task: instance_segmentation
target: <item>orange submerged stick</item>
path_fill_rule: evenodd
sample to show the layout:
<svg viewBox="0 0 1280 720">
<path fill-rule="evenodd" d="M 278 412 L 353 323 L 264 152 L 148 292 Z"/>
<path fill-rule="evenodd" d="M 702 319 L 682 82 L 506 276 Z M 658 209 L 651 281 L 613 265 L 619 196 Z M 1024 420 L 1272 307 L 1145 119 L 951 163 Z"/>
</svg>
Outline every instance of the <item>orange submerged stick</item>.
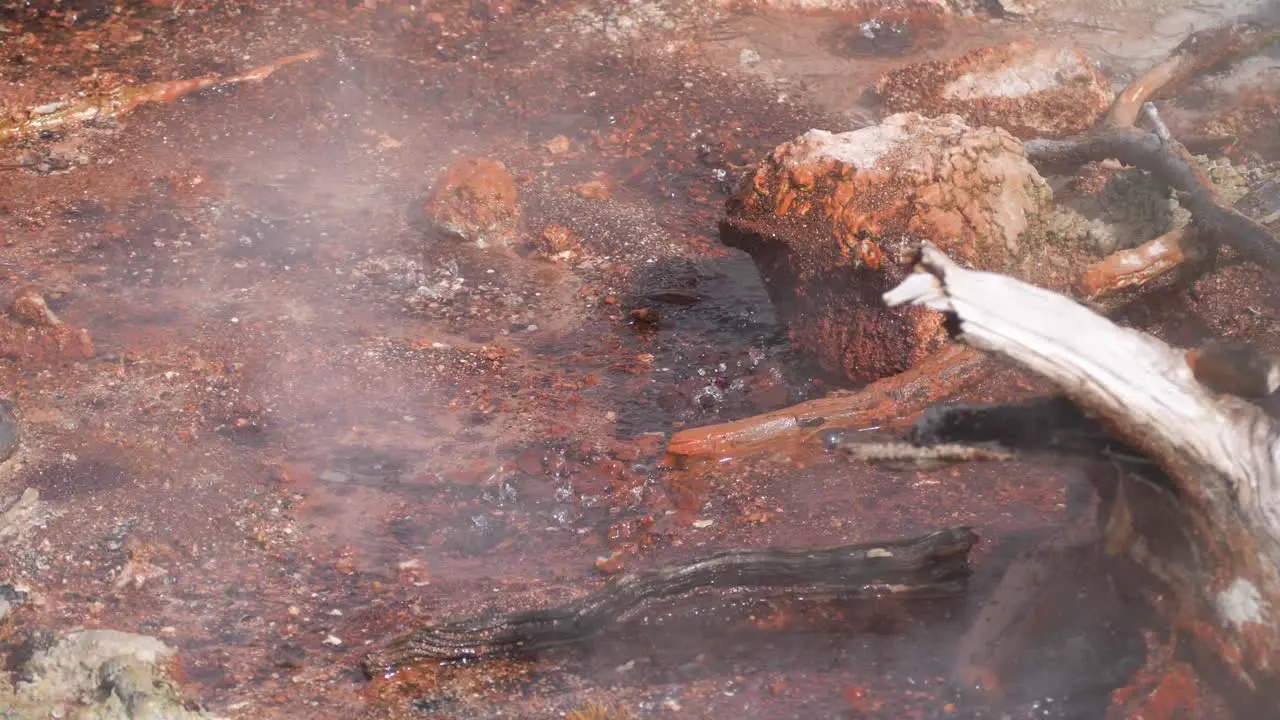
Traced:
<svg viewBox="0 0 1280 720">
<path fill-rule="evenodd" d="M 1162 235 L 1134 248 L 1118 251 L 1089 266 L 1078 284 L 1079 289 L 1088 297 L 1096 297 L 1108 292 L 1135 285 L 1141 285 L 1165 273 L 1202 252 L 1194 246 L 1196 238 L 1195 230 L 1189 226 Z"/>
<path fill-rule="evenodd" d="M 198 78 L 150 83 L 142 85 L 119 87 L 107 93 L 77 100 L 49 104 L 32 109 L 26 117 L 0 120 L 0 142 L 31 136 L 43 131 L 94 120 L 119 118 L 143 104 L 169 102 L 186 95 L 212 87 L 264 80 L 281 67 L 293 63 L 312 60 L 321 56 L 321 50 L 314 50 L 280 58 L 272 62 L 245 72 L 229 76 L 213 75 Z"/>
<path fill-rule="evenodd" d="M 917 366 L 901 374 L 879 380 L 857 391 L 843 392 L 776 411 L 731 422 L 682 430 L 671 437 L 667 450 L 671 455 L 686 457 L 721 458 L 783 446 L 803 440 L 824 430 L 839 428 L 854 428 L 868 424 L 903 423 L 929 405 L 957 391 L 975 379 L 982 366 L 982 356 L 969 348 L 957 345 L 951 345 L 925 359 Z"/>
</svg>

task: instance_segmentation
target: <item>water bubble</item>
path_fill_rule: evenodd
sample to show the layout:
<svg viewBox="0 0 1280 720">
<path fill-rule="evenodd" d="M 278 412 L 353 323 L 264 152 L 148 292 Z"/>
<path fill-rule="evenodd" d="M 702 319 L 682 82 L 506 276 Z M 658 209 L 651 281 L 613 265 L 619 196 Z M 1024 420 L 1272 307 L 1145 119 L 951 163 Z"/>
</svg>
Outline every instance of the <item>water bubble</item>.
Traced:
<svg viewBox="0 0 1280 720">
<path fill-rule="evenodd" d="M 845 431 L 836 429 L 823 430 L 819 435 L 820 441 L 825 448 L 829 450 L 836 448 L 845 440 Z"/>
<path fill-rule="evenodd" d="M 696 404 L 701 408 L 705 410 L 711 409 L 724 401 L 724 393 L 717 387 L 713 384 L 708 384 L 702 388 L 694 398 Z"/>
</svg>

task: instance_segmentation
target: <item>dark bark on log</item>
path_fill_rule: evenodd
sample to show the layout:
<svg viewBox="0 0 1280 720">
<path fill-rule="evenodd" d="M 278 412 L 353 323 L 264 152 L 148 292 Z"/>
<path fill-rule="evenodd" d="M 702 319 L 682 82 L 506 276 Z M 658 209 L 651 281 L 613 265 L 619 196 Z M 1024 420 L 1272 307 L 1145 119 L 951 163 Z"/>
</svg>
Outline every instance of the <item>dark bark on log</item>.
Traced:
<svg viewBox="0 0 1280 720">
<path fill-rule="evenodd" d="M 1091 475 L 1102 499 L 1100 517 L 1106 559 L 1115 565 L 1115 577 L 1183 639 L 1204 675 L 1218 684 L 1243 717 L 1280 717 L 1280 426 L 1257 406 L 1235 397 L 1217 395 L 1198 381 L 1186 355 L 1143 333 L 1120 327 L 1067 298 L 1003 276 L 963 269 L 932 246 L 924 247 L 920 269 L 885 297 L 889 305 L 919 304 L 953 315 L 959 339 L 974 347 L 1003 356 L 1055 383 L 1085 415 L 1095 417 L 1110 435 L 1151 462 L 1097 462 Z"/>
<path fill-rule="evenodd" d="M 1097 422 L 1084 413 L 1067 397 L 1055 396 L 1014 404 L 934 406 L 925 412 L 909 432 L 909 439 L 917 445 L 958 444 L 987 446 L 1018 454 L 1054 458 L 1095 459 L 1104 455 L 1135 456 L 1136 452 L 1114 438 Z"/>
<path fill-rule="evenodd" d="M 1221 136 L 1184 136 L 1180 140 L 1191 154 L 1207 156 L 1217 155 L 1235 143 L 1238 137 L 1232 135 L 1223 135 Z"/>
<path fill-rule="evenodd" d="M 461 662 L 496 658 L 528 657 L 547 650 L 579 645 L 645 611 L 657 602 L 713 588 L 760 589 L 777 588 L 852 599 L 885 597 L 936 598 L 962 594 L 971 571 L 968 555 L 978 538 L 968 527 L 955 527 L 911 539 L 874 543 L 864 543 L 821 549 L 726 550 L 670 568 L 624 575 L 600 590 L 565 606 L 520 612 L 498 617 L 469 618 L 423 627 L 369 654 L 362 663 L 369 676 L 389 673 L 402 666 L 429 661 Z"/>
</svg>

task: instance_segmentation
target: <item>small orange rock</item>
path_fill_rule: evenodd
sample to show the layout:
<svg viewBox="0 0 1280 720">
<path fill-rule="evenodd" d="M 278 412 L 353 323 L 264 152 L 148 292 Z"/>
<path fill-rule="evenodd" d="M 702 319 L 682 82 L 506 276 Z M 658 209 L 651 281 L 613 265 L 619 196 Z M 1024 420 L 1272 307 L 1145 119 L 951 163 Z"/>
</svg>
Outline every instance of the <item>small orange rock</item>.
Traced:
<svg viewBox="0 0 1280 720">
<path fill-rule="evenodd" d="M 659 311 L 649 308 L 635 308 L 630 313 L 631 318 L 639 325 L 655 326 L 659 324 L 661 317 Z"/>
<path fill-rule="evenodd" d="M 601 200 L 608 199 L 609 195 L 609 188 L 607 182 L 602 179 L 596 179 L 572 187 L 572 191 L 579 196 L 589 199 Z"/>
<path fill-rule="evenodd" d="M 61 323 L 46 327 L 31 328 L 20 325 L 5 318 L 0 318 L 0 357 L 20 359 L 53 360 L 58 359 L 66 360 L 91 358 L 96 354 L 92 339 L 87 330 L 73 328 Z"/>
<path fill-rule="evenodd" d="M 514 235 L 517 218 L 517 194 L 514 179 L 502 162 L 488 158 L 464 159 L 449 167 L 437 181 L 436 188 L 426 206 L 426 214 L 436 227 L 445 233 L 473 243 L 480 247 L 508 245 Z"/>
<path fill-rule="evenodd" d="M 606 575 L 613 575 L 623 570 L 624 566 L 624 555 L 621 551 L 613 553 L 607 557 L 603 557 L 597 558 L 594 564 L 598 571 Z"/>
<path fill-rule="evenodd" d="M 547 226 L 533 243 L 534 249 L 537 256 L 548 259 L 565 259 L 572 256 L 580 247 L 578 239 L 571 230 L 561 225 L 555 224 Z"/>
<path fill-rule="evenodd" d="M 568 153 L 571 147 L 569 139 L 563 135 L 559 135 L 543 143 L 543 147 L 552 155 L 563 155 Z"/>
<path fill-rule="evenodd" d="M 32 289 L 20 291 L 11 304 L 10 313 L 16 320 L 28 325 L 42 327 L 50 327 L 61 324 L 58 318 L 49 308 L 43 297 Z"/>
<path fill-rule="evenodd" d="M 846 689 L 842 694 L 843 699 L 855 713 L 868 713 L 877 709 L 879 704 L 870 699 L 867 689 L 863 686 L 853 686 Z"/>
<path fill-rule="evenodd" d="M 340 557 L 335 563 L 335 568 L 339 573 L 348 575 L 353 574 L 356 570 L 356 562 L 354 557 L 350 555 Z"/>
</svg>

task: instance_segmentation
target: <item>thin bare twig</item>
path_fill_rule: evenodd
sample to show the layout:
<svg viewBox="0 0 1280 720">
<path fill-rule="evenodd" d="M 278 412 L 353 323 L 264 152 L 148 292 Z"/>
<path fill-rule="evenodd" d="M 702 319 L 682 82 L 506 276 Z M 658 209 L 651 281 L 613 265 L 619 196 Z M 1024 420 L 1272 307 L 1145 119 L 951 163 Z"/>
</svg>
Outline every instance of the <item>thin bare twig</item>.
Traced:
<svg viewBox="0 0 1280 720">
<path fill-rule="evenodd" d="M 904 442 L 842 442 L 837 445 L 837 449 L 854 460 L 904 470 L 928 470 L 959 462 L 1002 461 L 1012 460 L 1014 456 L 1007 452 L 955 443 L 944 443 L 922 446 Z"/>
</svg>

